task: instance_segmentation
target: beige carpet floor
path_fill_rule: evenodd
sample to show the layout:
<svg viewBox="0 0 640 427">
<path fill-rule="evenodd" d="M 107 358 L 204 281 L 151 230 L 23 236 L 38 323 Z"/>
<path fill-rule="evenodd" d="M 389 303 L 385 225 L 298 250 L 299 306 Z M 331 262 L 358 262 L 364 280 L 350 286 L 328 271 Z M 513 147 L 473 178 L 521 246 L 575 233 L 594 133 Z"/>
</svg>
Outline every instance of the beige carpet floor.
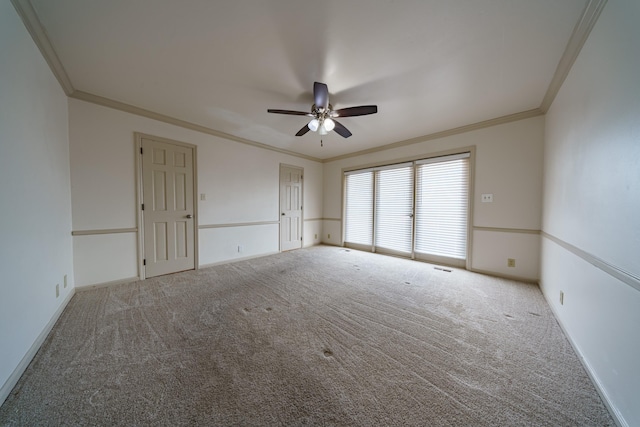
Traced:
<svg viewBox="0 0 640 427">
<path fill-rule="evenodd" d="M 192 425 L 481 426 L 600 426 L 615 425 L 536 285 L 478 275 L 463 270 L 441 271 L 428 264 L 334 247 L 321 246 L 126 284 L 77 293 L 0 411 L 0 425 Z"/>
</svg>

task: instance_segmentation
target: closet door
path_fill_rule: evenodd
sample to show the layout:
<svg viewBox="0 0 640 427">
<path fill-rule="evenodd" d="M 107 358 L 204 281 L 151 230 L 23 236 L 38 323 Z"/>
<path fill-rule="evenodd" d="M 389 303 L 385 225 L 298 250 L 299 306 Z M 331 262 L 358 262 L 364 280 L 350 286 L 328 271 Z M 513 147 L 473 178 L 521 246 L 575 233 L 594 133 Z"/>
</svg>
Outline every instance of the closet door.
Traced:
<svg viewBox="0 0 640 427">
<path fill-rule="evenodd" d="M 281 165 L 280 170 L 280 208 L 281 212 L 280 221 L 280 251 L 287 251 L 302 248 L 303 208 L 302 204 L 303 196 L 303 169 Z"/>
<path fill-rule="evenodd" d="M 143 215 L 144 263 L 145 277 L 148 278 L 195 268 L 195 254 L 194 183 L 195 179 L 194 170 L 195 147 L 142 138 L 141 142 L 142 152 Z"/>
</svg>

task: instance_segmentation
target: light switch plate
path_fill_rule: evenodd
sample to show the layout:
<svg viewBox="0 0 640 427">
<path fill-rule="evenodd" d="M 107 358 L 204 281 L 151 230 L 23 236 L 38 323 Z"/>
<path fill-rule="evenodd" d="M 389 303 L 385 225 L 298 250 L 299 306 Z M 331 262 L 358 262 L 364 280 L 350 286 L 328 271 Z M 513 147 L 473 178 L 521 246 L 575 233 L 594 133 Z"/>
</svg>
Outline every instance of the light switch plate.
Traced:
<svg viewBox="0 0 640 427">
<path fill-rule="evenodd" d="M 493 194 L 489 193 L 487 194 L 482 194 L 481 199 L 482 202 L 485 203 L 492 203 L 493 201 Z"/>
</svg>

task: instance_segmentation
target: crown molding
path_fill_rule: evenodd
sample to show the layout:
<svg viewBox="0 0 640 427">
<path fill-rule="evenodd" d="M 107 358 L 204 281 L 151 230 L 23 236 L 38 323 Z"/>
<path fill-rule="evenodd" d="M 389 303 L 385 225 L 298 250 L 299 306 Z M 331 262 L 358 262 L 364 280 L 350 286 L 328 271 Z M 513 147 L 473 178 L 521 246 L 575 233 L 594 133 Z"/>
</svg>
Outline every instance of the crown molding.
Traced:
<svg viewBox="0 0 640 427">
<path fill-rule="evenodd" d="M 10 0 L 14 7 L 41 53 L 53 73 L 67 96 L 73 93 L 74 89 L 68 76 L 49 39 L 32 5 L 29 0 Z"/>
<path fill-rule="evenodd" d="M 233 141 L 284 154 L 321 163 L 321 159 L 235 136 L 205 126 L 199 125 L 124 103 L 75 89 L 44 29 L 30 0 L 11 0 L 12 4 L 52 72 L 68 97 L 85 101 L 160 121 L 177 126 Z"/>
<path fill-rule="evenodd" d="M 608 0 L 589 0 L 582 14 L 575 27 L 559 62 L 553 77 L 540 106 L 540 110 L 544 113 L 548 111 L 578 56 Z"/>
<path fill-rule="evenodd" d="M 322 159 L 239 137 L 207 127 L 89 93 L 75 90 L 37 15 L 30 0 L 10 0 L 14 7 L 51 70 L 67 96 L 88 102 L 156 120 L 195 131 L 256 147 L 321 163 L 326 163 L 414 144 L 467 132 L 546 114 L 562 85 L 588 37 L 607 1 L 608 0 L 588 0 L 583 12 L 574 29 L 539 108 L 508 115 L 476 123 L 380 146 L 330 158 Z"/>
<path fill-rule="evenodd" d="M 428 141 L 442 138 L 494 126 L 544 115 L 544 113 L 541 109 L 538 108 L 529 110 L 479 122 L 454 128 L 447 130 L 405 140 L 355 152 L 322 160 L 323 163 L 331 162 L 344 159 L 387 150 L 406 146 Z"/>
<path fill-rule="evenodd" d="M 275 147 L 262 143 L 242 138 L 207 127 L 148 110 L 125 103 L 82 91 L 77 90 L 67 96 L 69 97 L 129 113 L 159 121 L 176 126 L 196 131 L 202 133 L 260 148 L 317 162 L 322 162 L 322 159 Z"/>
<path fill-rule="evenodd" d="M 530 110 L 455 128 L 389 144 L 322 160 L 325 163 L 410 145 L 480 129 L 546 114 L 579 54 L 608 0 L 588 0 L 586 5 L 573 31 L 546 92 L 540 107 Z"/>
</svg>

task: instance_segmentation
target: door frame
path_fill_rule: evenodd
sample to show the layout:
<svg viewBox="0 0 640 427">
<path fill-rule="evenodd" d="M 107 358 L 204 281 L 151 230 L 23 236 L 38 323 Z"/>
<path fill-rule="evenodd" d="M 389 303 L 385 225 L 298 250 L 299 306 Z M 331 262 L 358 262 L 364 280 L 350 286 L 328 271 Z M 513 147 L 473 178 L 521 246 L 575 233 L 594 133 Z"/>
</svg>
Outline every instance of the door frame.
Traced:
<svg viewBox="0 0 640 427">
<path fill-rule="evenodd" d="M 143 198 L 143 179 L 142 156 L 141 151 L 143 138 L 160 142 L 192 149 L 193 155 L 193 190 L 194 194 L 193 201 L 193 207 L 194 217 L 193 221 L 194 227 L 193 251 L 194 255 L 194 270 L 199 269 L 199 253 L 198 232 L 199 228 L 198 223 L 199 218 L 198 203 L 199 197 L 197 179 L 197 145 L 182 142 L 139 132 L 134 132 L 134 136 L 136 189 L 136 204 L 137 252 L 137 267 L 140 280 L 145 280 L 146 276 L 144 262 L 144 217 L 142 208 Z"/>
<path fill-rule="evenodd" d="M 297 169 L 301 171 L 301 192 L 300 196 L 301 206 L 300 231 L 301 243 L 300 249 L 304 247 L 304 183 L 304 168 L 299 166 L 284 163 L 280 163 L 278 171 L 278 226 L 279 224 L 278 242 L 279 252 L 282 252 L 282 222 L 281 218 L 282 206 L 282 196 L 281 192 L 282 188 L 282 184 L 281 177 L 283 168 Z"/>
</svg>

